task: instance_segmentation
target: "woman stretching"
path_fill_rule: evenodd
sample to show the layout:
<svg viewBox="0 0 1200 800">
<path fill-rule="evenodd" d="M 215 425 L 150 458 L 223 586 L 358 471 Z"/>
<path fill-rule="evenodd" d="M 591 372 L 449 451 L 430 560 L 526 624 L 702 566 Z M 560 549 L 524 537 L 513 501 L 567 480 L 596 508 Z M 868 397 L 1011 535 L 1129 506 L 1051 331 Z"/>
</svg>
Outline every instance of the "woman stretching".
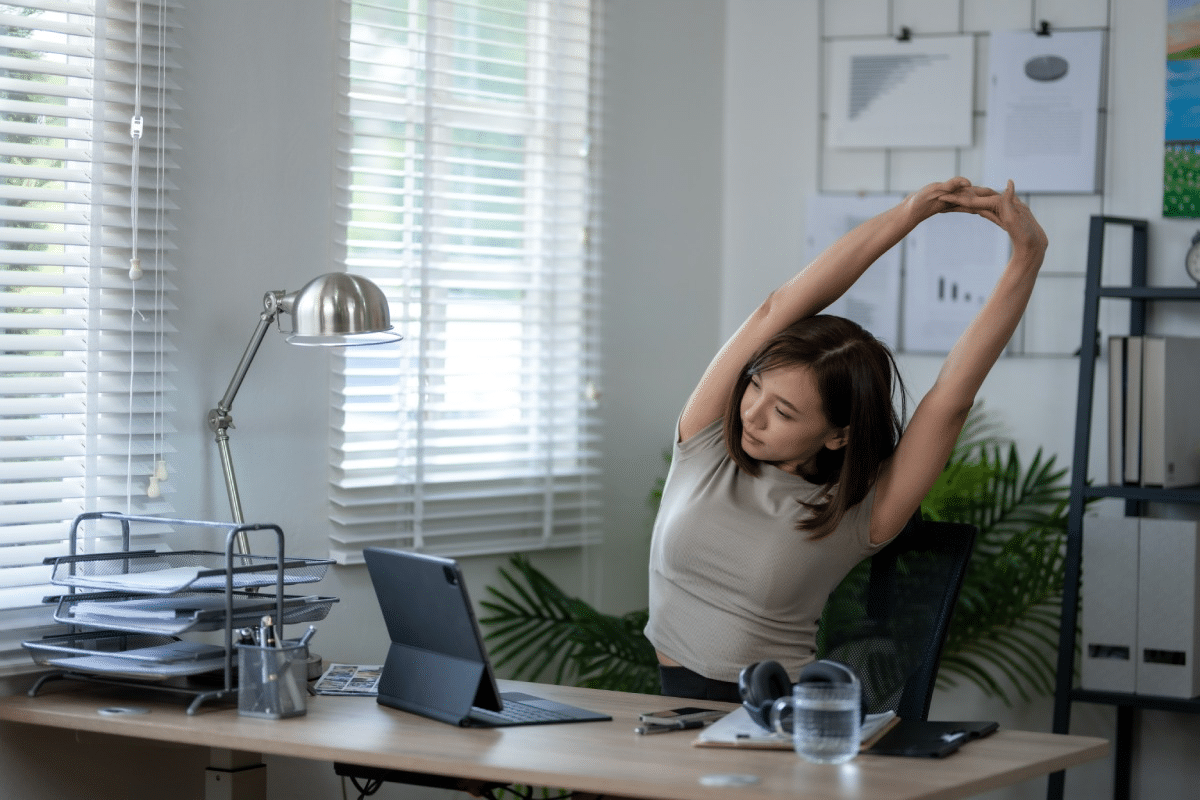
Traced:
<svg viewBox="0 0 1200 800">
<path fill-rule="evenodd" d="M 658 653 L 663 695 L 738 702 L 737 675 L 748 663 L 777 660 L 793 679 L 814 656 L 818 621 L 828 595 L 857 563 L 882 547 L 902 530 L 945 465 L 982 382 L 1009 341 L 1027 305 L 1048 244 L 1045 234 L 1010 182 L 1002 194 L 958 178 L 925 186 L 897 205 L 853 229 L 767 298 L 713 358 L 679 416 L 672 459 L 651 541 L 648 637 Z M 903 429 L 893 399 L 904 392 L 890 351 L 855 322 L 818 313 L 842 295 L 874 262 L 925 219 L 942 212 L 973 212 L 999 226 L 1011 237 L 1012 255 L 992 294 L 950 352 L 934 384 Z"/>
</svg>

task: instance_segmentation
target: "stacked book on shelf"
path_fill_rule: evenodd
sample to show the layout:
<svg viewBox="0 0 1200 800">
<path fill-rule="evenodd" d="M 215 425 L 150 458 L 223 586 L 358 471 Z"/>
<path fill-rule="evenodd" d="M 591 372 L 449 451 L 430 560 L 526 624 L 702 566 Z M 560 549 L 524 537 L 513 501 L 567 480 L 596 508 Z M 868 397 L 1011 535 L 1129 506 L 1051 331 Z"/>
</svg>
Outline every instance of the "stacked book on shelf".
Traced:
<svg viewBox="0 0 1200 800">
<path fill-rule="evenodd" d="M 1140 336 L 1112 336 L 1109 340 L 1109 484 L 1130 485 L 1176 488 L 1200 484 L 1200 338 L 1144 335 Z"/>
</svg>

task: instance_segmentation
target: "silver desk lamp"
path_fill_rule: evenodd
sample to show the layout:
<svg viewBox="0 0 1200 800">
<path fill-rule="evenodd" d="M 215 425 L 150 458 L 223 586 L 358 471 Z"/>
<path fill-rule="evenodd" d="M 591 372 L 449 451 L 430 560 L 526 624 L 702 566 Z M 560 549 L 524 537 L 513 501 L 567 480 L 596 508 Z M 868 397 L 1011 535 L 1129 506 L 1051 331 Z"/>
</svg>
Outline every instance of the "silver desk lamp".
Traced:
<svg viewBox="0 0 1200 800">
<path fill-rule="evenodd" d="M 343 273 L 328 273 L 314 279 L 295 292 L 271 291 L 265 294 L 259 321 L 224 394 L 215 408 L 208 412 L 208 426 L 215 433 L 233 520 L 239 524 L 244 521 L 229 445 L 228 431 L 233 425 L 231 410 L 234 399 L 269 328 L 284 313 L 292 318 L 292 331 L 285 337 L 289 343 L 301 345 L 336 346 L 376 344 L 400 340 L 402 336 L 393 332 L 386 297 L 374 283 L 360 276 Z M 245 532 L 238 532 L 236 544 L 241 553 L 249 554 L 249 546 Z"/>
</svg>

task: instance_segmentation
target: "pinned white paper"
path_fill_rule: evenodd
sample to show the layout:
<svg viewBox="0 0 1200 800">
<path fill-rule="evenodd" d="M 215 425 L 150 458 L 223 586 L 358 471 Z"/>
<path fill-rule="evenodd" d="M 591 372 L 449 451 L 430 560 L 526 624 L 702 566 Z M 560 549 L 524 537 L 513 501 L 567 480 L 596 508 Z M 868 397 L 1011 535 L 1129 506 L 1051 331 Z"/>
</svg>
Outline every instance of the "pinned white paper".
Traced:
<svg viewBox="0 0 1200 800">
<path fill-rule="evenodd" d="M 897 246 L 884 253 L 847 291 L 823 312 L 847 318 L 859 324 L 894 350 L 899 346 L 899 302 L 901 282 L 901 248 Z M 806 235 L 806 260 L 810 262 L 839 238 L 863 222 L 895 206 L 904 196 L 893 194 L 847 195 L 823 194 L 810 197 L 807 206 Z"/>
<path fill-rule="evenodd" d="M 931 147 L 969 147 L 973 142 L 974 36 L 916 38 L 902 42 L 894 39 L 862 40 L 835 40 L 830 44 L 829 143 L 834 148 Z"/>
<path fill-rule="evenodd" d="M 1098 127 L 1103 33 L 1096 30 L 1039 35 L 1029 32 L 995 32 L 990 37 L 985 156 L 985 183 L 999 189 L 1011 178 L 1019 192 L 1091 193 L 1098 190 Z"/>
</svg>

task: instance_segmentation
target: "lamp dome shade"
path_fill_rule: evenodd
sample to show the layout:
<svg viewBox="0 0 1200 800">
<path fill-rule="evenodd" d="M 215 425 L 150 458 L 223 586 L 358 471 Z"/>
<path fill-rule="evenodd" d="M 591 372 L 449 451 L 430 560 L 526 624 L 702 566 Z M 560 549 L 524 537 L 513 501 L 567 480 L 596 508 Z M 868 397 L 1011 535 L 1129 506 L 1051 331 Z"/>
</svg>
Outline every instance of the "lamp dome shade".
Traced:
<svg viewBox="0 0 1200 800">
<path fill-rule="evenodd" d="M 382 291 L 375 283 L 361 276 L 345 273 L 327 273 L 312 280 L 293 294 L 284 298 L 280 306 L 292 317 L 292 332 L 286 337 L 289 343 L 304 345 L 343 345 L 374 344 L 399 340 L 402 336 L 392 331 L 388 303 Z"/>
</svg>

